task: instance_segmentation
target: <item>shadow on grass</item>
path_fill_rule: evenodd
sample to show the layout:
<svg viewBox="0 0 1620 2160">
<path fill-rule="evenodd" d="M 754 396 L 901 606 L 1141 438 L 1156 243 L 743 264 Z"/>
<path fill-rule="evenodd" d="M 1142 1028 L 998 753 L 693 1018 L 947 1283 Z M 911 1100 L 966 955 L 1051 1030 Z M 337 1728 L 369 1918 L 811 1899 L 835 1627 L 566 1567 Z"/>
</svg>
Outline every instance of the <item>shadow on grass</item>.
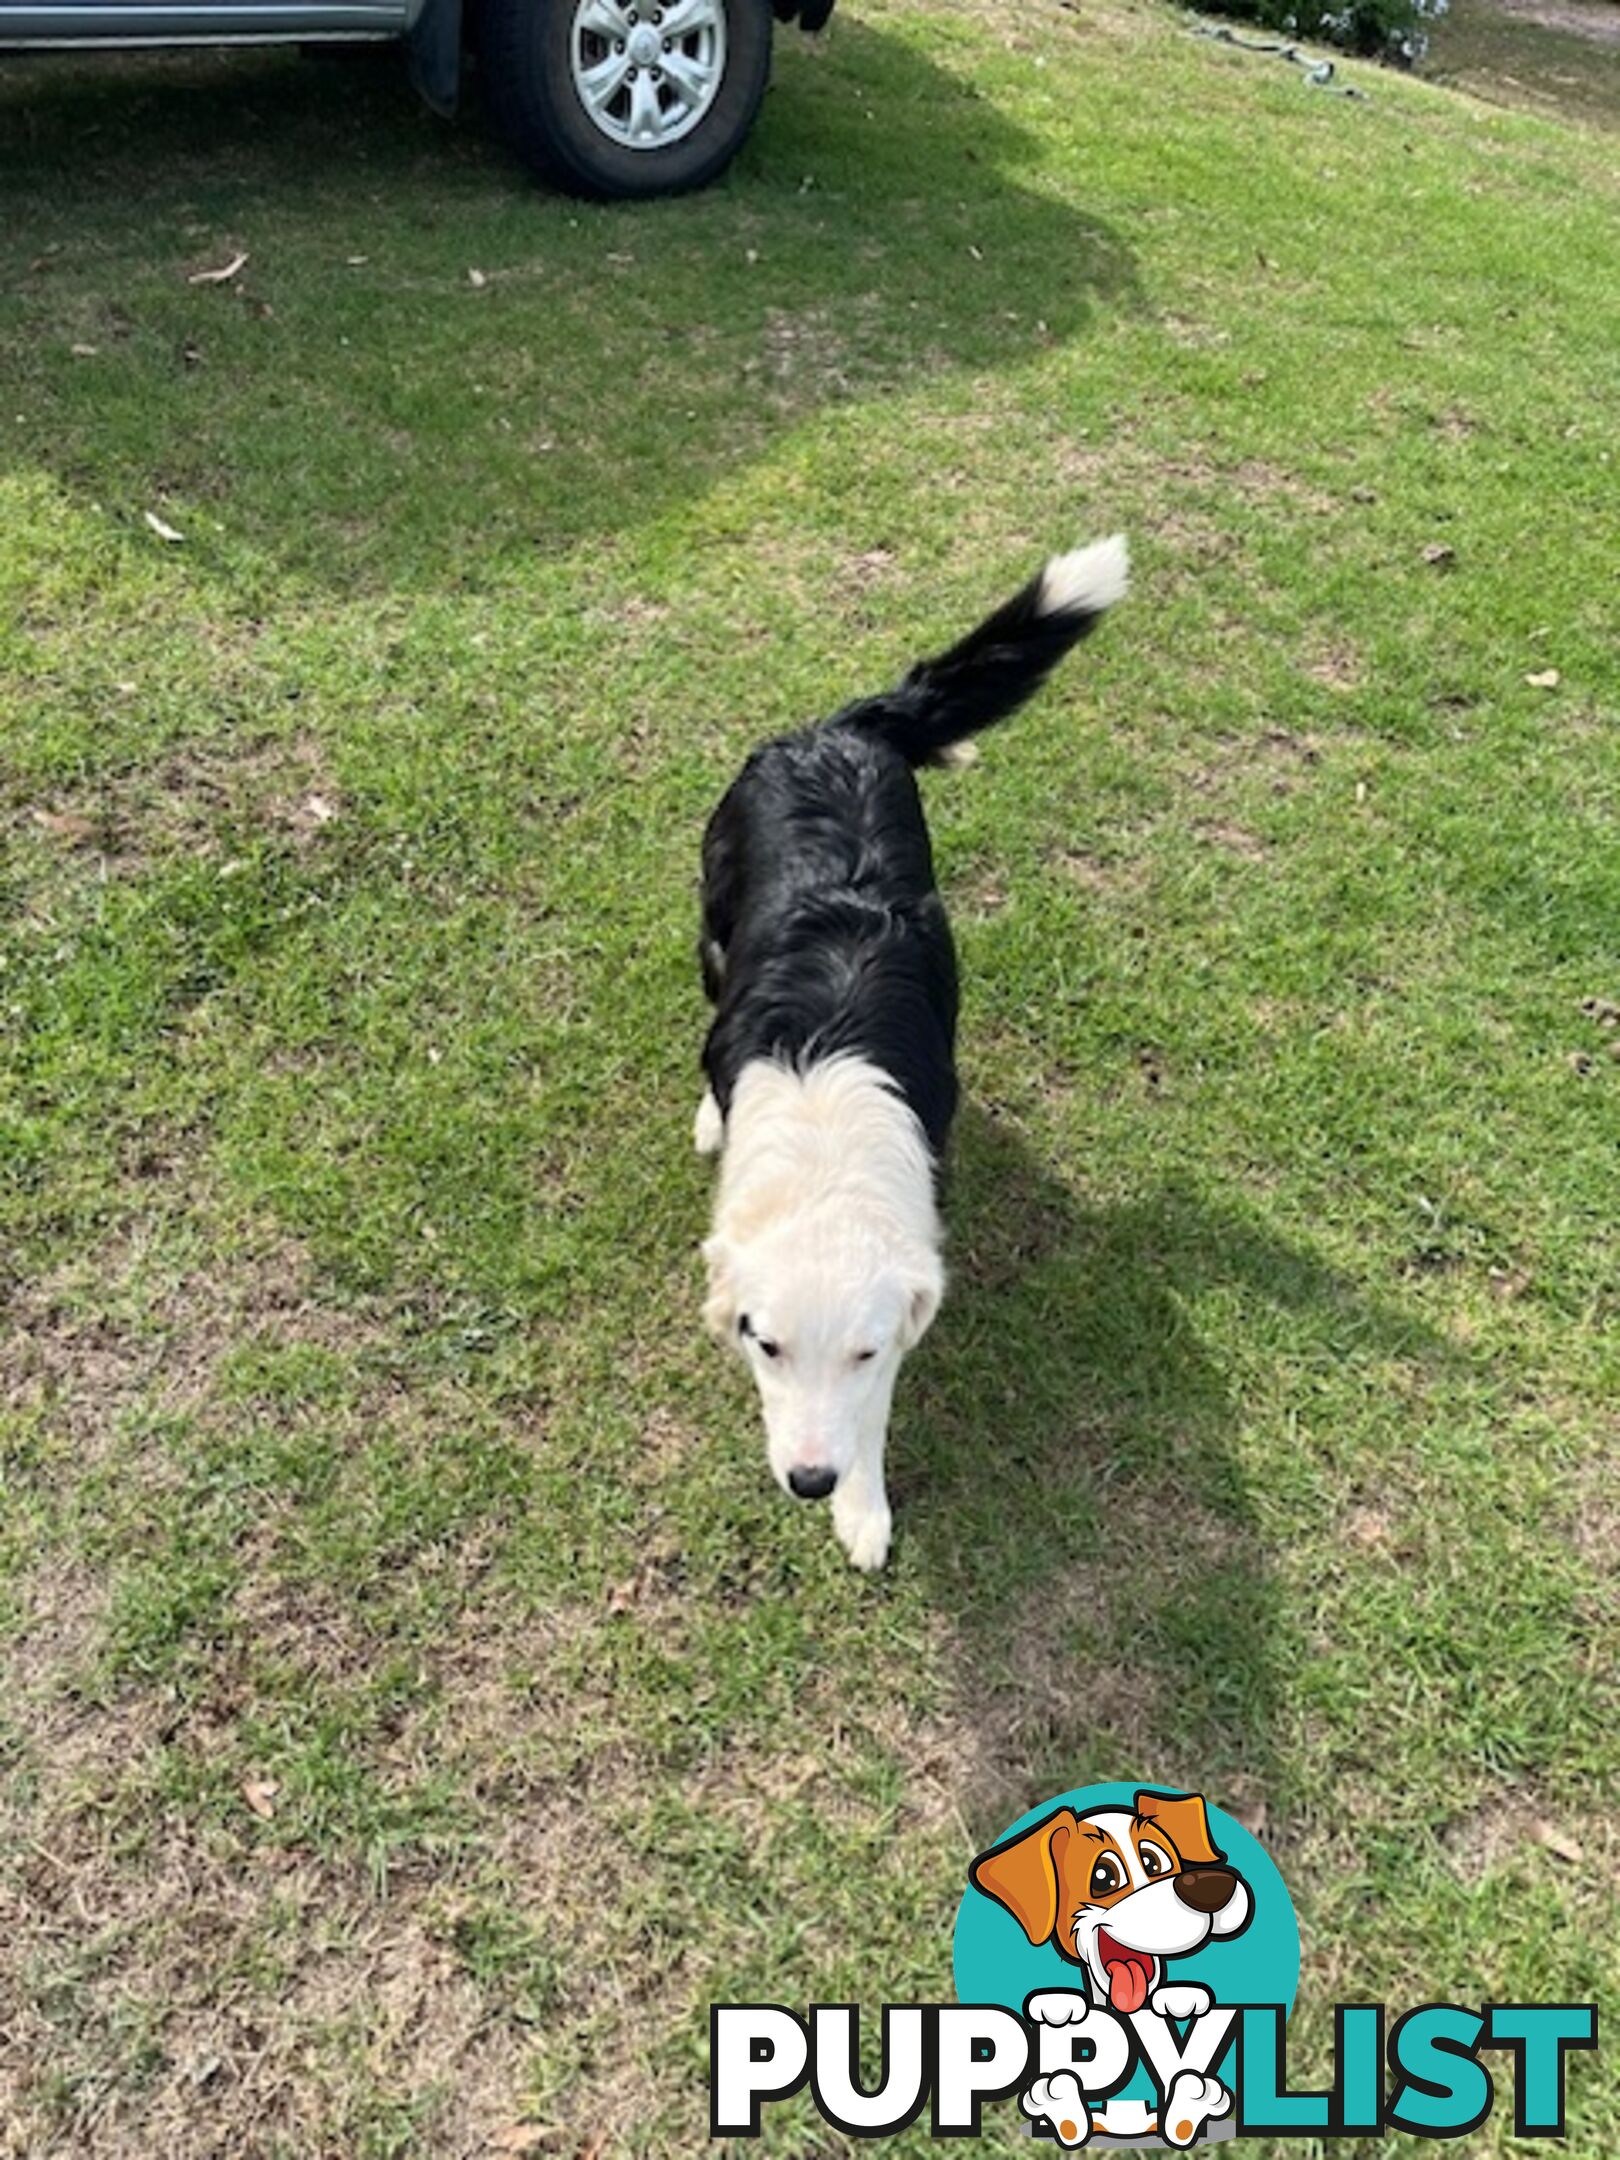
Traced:
<svg viewBox="0 0 1620 2160">
<path fill-rule="evenodd" d="M 913 43 L 846 17 L 823 45 L 783 38 L 777 81 L 755 135 L 725 184 L 693 198 L 631 206 L 583 206 L 532 187 L 475 117 L 447 128 L 415 105 L 395 56 L 336 64 L 257 54 L 54 60 L 0 68 L 0 185 L 14 208 L 0 251 L 0 342 L 21 376 L 8 462 L 48 474 L 137 531 L 143 507 L 191 514 L 187 567 L 235 581 L 257 560 L 351 592 L 478 582 L 689 503 L 826 405 L 877 398 L 953 371 L 1003 370 L 1136 292 L 1131 254 L 1110 227 L 1016 177 L 1035 145 L 1008 114 Z M 244 249 L 249 263 L 223 286 L 188 279 Z"/>
<path fill-rule="evenodd" d="M 963 1767 L 971 1831 L 986 1838 L 1040 1798 L 1081 1783 L 1131 1777 L 1203 1787 L 1228 1803 L 1288 1794 L 1274 1714 L 1276 1665 L 1294 1653 L 1239 1446 L 1241 1403 L 1189 1318 L 1187 1301 L 1216 1290 L 1265 1301 L 1327 1352 L 1380 1342 L 1393 1353 L 1435 1346 L 1367 1305 L 1353 1286 L 1252 1223 L 1171 1180 L 1123 1209 L 1084 1209 L 1011 1132 L 970 1109 L 957 1136 L 949 1202 L 954 1288 L 948 1315 L 899 1410 L 893 1480 L 904 1534 L 920 1544 L 934 1602 L 955 1634 L 958 1722 L 975 1735 L 977 1762 Z"/>
</svg>

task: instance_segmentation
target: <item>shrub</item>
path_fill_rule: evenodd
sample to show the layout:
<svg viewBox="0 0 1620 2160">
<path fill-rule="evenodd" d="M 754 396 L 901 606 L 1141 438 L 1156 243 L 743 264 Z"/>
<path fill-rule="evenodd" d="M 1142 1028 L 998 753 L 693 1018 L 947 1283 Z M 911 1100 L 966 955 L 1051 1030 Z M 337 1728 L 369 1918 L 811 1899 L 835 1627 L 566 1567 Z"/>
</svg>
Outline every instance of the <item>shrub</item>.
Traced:
<svg viewBox="0 0 1620 2160">
<path fill-rule="evenodd" d="M 1218 11 L 1253 21 L 1287 36 L 1332 43 L 1349 51 L 1403 66 L 1413 66 L 1427 52 L 1430 25 L 1446 12 L 1450 0 L 1209 0 Z"/>
</svg>

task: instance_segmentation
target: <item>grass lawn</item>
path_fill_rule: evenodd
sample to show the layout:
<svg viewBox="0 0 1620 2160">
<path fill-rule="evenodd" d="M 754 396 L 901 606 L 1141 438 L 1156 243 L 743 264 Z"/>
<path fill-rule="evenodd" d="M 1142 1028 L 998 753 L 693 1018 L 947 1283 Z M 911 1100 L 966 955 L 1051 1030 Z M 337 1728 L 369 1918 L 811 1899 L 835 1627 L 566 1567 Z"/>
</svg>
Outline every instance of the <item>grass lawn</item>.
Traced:
<svg viewBox="0 0 1620 2160">
<path fill-rule="evenodd" d="M 1366 71 L 1367 103 L 1325 96 L 1142 1 L 849 0 L 821 42 L 784 37 L 766 117 L 729 182 L 687 202 L 598 210 L 534 194 L 474 121 L 450 131 L 417 108 L 393 65 L 257 56 L 8 66 L 0 78 L 0 809 L 3 818 L 0 1863 L 0 2139 L 33 2155 L 671 2155 L 704 2144 L 710 2000 L 948 1999 L 950 1926 L 970 1855 L 1029 1804 L 1091 1779 L 1195 1784 L 1260 1826 L 1298 1898 L 1307 1951 L 1293 2068 L 1322 2063 L 1335 2000 L 1617 1999 L 1617 1158 L 1620 982 L 1614 432 L 1620 329 L 1613 138 Z M 963 1114 L 950 1186 L 954 1295 L 901 1387 L 895 1561 L 874 1584 L 769 1483 L 745 1379 L 696 1325 L 707 1177 L 688 1145 L 702 1012 L 692 952 L 696 845 L 708 804 L 755 737 L 885 682 L 1063 544 L 1120 526 L 1134 539 L 1134 598 L 972 772 L 926 783 L 966 975 Z M 1571 2068 L 1572 2154 L 1616 2150 L 1620 2090 L 1603 2055 Z M 764 2147 L 800 2160 L 846 2145 L 790 2111 Z M 1467 2148 L 1512 2147 L 1506 2107 Z M 986 2149 L 1028 2151 L 1000 2107 Z M 247 249 L 235 282 L 187 282 Z"/>
</svg>

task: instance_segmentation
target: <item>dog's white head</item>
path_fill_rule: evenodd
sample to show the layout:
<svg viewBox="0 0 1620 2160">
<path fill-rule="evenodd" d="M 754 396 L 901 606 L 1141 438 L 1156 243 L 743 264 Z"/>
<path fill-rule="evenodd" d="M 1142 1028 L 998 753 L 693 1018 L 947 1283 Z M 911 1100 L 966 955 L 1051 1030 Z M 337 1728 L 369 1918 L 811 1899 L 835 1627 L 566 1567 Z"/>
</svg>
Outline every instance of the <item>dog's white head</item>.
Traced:
<svg viewBox="0 0 1620 2160">
<path fill-rule="evenodd" d="M 884 1434 L 901 1360 L 931 1324 L 943 1290 L 943 1269 L 933 1251 L 895 1249 L 864 1225 L 819 1214 L 789 1217 L 744 1243 L 717 1233 L 704 1246 L 711 1282 L 704 1316 L 713 1333 L 737 1351 L 754 1375 L 764 1414 L 770 1467 L 783 1489 L 803 1498 L 825 1498 L 852 1466 L 861 1444 Z"/>
<path fill-rule="evenodd" d="M 1247 1925 L 1253 1909 L 1250 1889 L 1212 1843 L 1203 1797 L 1141 1791 L 1133 1808 L 1096 1808 L 1079 1817 L 1066 1808 L 975 1861 L 969 1875 L 977 1887 L 1011 1910 L 1032 1942 L 1051 1941 L 1064 1957 L 1086 1969 L 1092 1997 L 1125 2016 L 1136 2012 L 1163 1981 L 1165 1960 L 1195 1952 L 1213 1937 L 1233 1937 Z"/>
<path fill-rule="evenodd" d="M 738 1353 L 754 1375 L 763 1408 L 771 1470 L 783 1489 L 807 1500 L 828 1496 L 865 1450 L 881 1449 L 900 1360 L 927 1332 L 944 1291 L 929 1155 L 915 1120 L 879 1074 L 859 1060 L 842 1057 L 802 1073 L 763 1063 L 746 1068 L 736 1090 L 728 1122 L 715 1231 L 703 1246 L 710 1278 L 704 1318 L 713 1335 Z"/>
</svg>

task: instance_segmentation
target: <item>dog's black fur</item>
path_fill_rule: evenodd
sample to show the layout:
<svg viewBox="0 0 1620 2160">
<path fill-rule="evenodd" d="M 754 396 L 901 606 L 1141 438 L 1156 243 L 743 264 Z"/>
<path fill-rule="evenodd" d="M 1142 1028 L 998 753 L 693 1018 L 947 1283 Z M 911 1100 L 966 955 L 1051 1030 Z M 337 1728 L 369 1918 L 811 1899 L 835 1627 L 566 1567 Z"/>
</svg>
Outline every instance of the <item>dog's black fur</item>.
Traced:
<svg viewBox="0 0 1620 2160">
<path fill-rule="evenodd" d="M 948 653 L 915 666 L 896 690 L 849 705 L 827 721 L 768 742 L 753 752 L 711 817 L 704 837 L 701 958 L 705 989 L 716 1010 L 702 1056 L 709 1087 L 725 1115 L 740 1071 L 751 1059 L 775 1058 L 804 1067 L 840 1053 L 855 1053 L 881 1068 L 913 1111 L 939 1161 L 958 1101 L 953 1057 L 959 982 L 952 935 L 936 886 L 929 837 L 914 769 L 1016 711 L 1069 649 L 1094 628 L 1102 609 L 1043 610 L 1040 575 Z"/>
</svg>

